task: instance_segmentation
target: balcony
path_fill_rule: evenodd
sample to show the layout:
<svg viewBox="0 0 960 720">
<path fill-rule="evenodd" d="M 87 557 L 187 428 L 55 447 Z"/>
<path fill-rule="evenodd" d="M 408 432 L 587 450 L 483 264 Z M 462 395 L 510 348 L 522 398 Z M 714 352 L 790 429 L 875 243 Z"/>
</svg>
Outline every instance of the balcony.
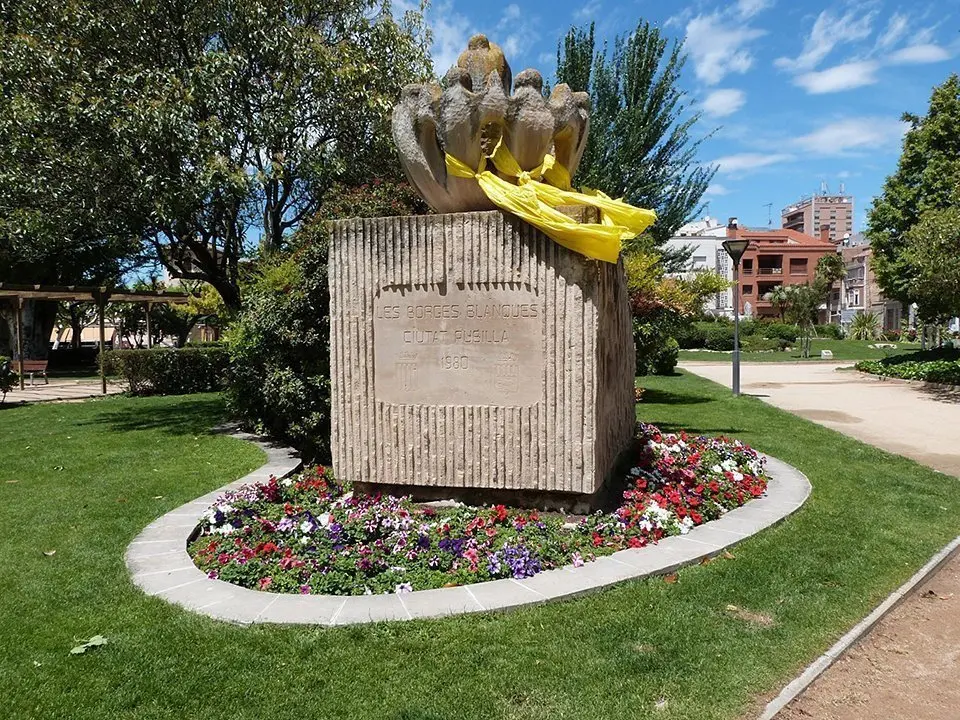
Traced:
<svg viewBox="0 0 960 720">
<path fill-rule="evenodd" d="M 781 267 L 760 267 L 757 272 L 761 275 L 782 275 L 783 271 Z"/>
</svg>

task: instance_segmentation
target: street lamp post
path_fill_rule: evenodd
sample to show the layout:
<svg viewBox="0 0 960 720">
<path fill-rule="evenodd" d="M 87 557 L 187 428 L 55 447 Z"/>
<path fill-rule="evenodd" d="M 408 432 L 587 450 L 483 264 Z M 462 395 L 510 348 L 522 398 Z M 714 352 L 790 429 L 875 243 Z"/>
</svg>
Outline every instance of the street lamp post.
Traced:
<svg viewBox="0 0 960 720">
<path fill-rule="evenodd" d="M 740 357 L 739 334 L 739 317 L 740 313 L 739 304 L 740 300 L 739 279 L 739 267 L 741 259 L 749 244 L 749 240 L 741 239 L 731 239 L 723 242 L 722 246 L 733 262 L 734 304 L 734 337 L 733 362 L 733 378 L 732 383 L 733 393 L 735 397 L 740 395 Z"/>
</svg>

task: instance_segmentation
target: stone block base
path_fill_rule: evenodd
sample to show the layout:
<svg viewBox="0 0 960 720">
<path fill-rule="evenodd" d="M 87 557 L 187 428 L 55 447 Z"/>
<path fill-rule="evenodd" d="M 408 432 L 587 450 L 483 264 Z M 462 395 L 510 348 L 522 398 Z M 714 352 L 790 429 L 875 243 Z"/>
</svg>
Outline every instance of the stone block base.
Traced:
<svg viewBox="0 0 960 720">
<path fill-rule="evenodd" d="M 593 261 L 560 246 L 525 223 L 497 211 L 429 216 L 346 220 L 333 223 L 330 255 L 333 460 L 337 476 L 372 485 L 592 495 L 600 488 L 621 451 L 629 445 L 634 429 L 634 348 L 623 267 Z"/>
</svg>

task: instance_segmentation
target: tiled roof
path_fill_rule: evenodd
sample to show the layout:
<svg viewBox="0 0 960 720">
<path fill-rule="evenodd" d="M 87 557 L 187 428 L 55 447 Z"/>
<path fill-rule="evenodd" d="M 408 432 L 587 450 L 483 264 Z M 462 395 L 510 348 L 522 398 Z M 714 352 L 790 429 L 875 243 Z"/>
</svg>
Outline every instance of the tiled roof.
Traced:
<svg viewBox="0 0 960 720">
<path fill-rule="evenodd" d="M 784 243 L 814 248 L 826 248 L 835 249 L 835 245 L 830 242 L 825 242 L 815 237 L 793 230 L 781 228 L 769 230 L 755 230 L 739 228 L 735 231 L 737 238 L 750 240 L 759 244 L 765 242 Z"/>
</svg>

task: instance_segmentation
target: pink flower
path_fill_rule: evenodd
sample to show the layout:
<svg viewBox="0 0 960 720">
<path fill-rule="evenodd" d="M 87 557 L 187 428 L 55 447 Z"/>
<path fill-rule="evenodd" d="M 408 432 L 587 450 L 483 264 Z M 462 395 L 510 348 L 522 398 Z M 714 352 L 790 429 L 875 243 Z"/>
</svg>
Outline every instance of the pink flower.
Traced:
<svg viewBox="0 0 960 720">
<path fill-rule="evenodd" d="M 272 583 L 272 578 L 268 576 L 267 577 L 261 578 L 258 583 L 258 590 L 265 590 L 269 588 Z"/>
<path fill-rule="evenodd" d="M 572 562 L 574 567 L 580 567 L 584 565 L 584 560 L 579 552 L 574 552 L 572 555 Z"/>
</svg>

